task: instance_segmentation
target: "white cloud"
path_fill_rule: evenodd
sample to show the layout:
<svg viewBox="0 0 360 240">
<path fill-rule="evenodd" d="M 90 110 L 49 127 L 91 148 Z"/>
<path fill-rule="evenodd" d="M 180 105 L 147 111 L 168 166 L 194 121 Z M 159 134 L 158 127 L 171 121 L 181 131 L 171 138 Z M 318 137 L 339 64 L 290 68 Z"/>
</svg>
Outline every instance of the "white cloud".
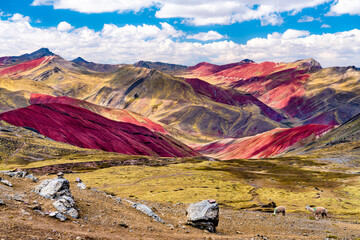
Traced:
<svg viewBox="0 0 360 240">
<path fill-rule="evenodd" d="M 222 64 L 239 61 L 245 58 L 253 59 L 258 62 L 264 61 L 287 62 L 312 57 L 319 61 L 323 66 L 346 65 L 352 65 L 359 66 L 360 58 L 360 29 L 330 34 L 312 35 L 307 31 L 290 29 L 282 33 L 273 33 L 264 38 L 254 38 L 241 45 L 230 40 L 224 40 L 204 43 L 198 42 L 187 42 L 185 33 L 176 29 L 168 23 L 163 23 L 159 26 L 153 25 L 126 25 L 121 27 L 111 24 L 107 24 L 99 31 L 95 31 L 86 27 L 80 28 L 74 28 L 70 31 L 59 31 L 57 27 L 43 28 L 33 27 L 26 19 L 15 21 L 11 18 L 7 20 L 0 20 L 0 52 L 2 56 L 24 54 L 45 47 L 67 59 L 71 59 L 81 56 L 90 61 L 102 63 L 133 63 L 139 60 L 160 61 L 180 64 L 191 65 L 204 61 Z"/>
<path fill-rule="evenodd" d="M 224 36 L 219 33 L 215 31 L 209 30 L 211 31 L 206 32 L 202 32 L 197 34 L 191 35 L 189 35 L 185 38 L 190 39 L 194 39 L 202 41 L 217 40 L 223 39 L 227 37 L 225 36 Z"/>
<path fill-rule="evenodd" d="M 306 16 L 302 16 L 298 21 L 299 22 L 310 22 L 317 21 L 321 22 L 320 16 L 319 18 L 313 18 L 315 17 L 304 15 Z"/>
<path fill-rule="evenodd" d="M 73 27 L 72 25 L 65 21 L 63 21 L 59 23 L 57 27 L 57 30 L 61 32 L 64 31 L 70 31 Z"/>
<path fill-rule="evenodd" d="M 16 13 L 11 17 L 8 19 L 14 22 L 29 22 L 30 20 L 31 19 L 27 16 L 23 16 L 22 14 Z"/>
<path fill-rule="evenodd" d="M 309 36 L 310 34 L 310 32 L 309 31 L 305 31 L 290 29 L 286 30 L 282 36 L 282 39 L 287 40 L 294 39 L 306 36 Z"/>
<path fill-rule="evenodd" d="M 331 7 L 331 8 L 328 14 L 327 15 L 333 16 L 346 14 L 355 15 L 360 15 L 360 1 L 356 0 L 337 0 Z"/>
<path fill-rule="evenodd" d="M 331 26 L 327 24 L 323 24 L 322 23 L 321 28 L 331 28 Z"/>
<path fill-rule="evenodd" d="M 159 18 L 183 18 L 185 23 L 196 25 L 229 24 L 253 20 L 260 20 L 262 25 L 280 25 L 284 22 L 280 13 L 286 13 L 295 14 L 306 8 L 315 7 L 319 5 L 333 0 L 304 0 L 300 1 L 296 0 L 134 0 L 130 1 L 126 0 L 69 0 L 34 0 L 32 5 L 36 6 L 43 5 L 51 5 L 56 9 L 69 9 L 75 11 L 86 13 L 119 12 L 119 13 L 131 11 L 137 12 L 143 9 L 153 7 L 157 8 L 155 16 Z"/>
<path fill-rule="evenodd" d="M 126 0 L 91 0 L 34 0 L 32 4 L 33 6 L 48 5 L 53 5 L 54 9 L 68 9 L 79 12 L 86 13 L 93 13 L 116 12 L 133 11 L 137 12 L 144 8 L 150 7 L 154 5 L 155 1 L 151 0 L 130 0 L 132 1 Z"/>
</svg>

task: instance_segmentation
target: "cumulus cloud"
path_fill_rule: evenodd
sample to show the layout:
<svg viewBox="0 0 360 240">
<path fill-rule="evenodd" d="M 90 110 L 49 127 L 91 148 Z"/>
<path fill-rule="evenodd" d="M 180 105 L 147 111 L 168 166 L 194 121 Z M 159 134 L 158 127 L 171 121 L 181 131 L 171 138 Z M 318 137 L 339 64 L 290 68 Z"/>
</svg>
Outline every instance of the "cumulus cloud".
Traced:
<svg viewBox="0 0 360 240">
<path fill-rule="evenodd" d="M 285 13 L 296 14 L 305 8 L 314 7 L 333 0 L 304 0 L 300 1 L 296 0 L 239 0 L 150 0 L 105 0 L 101 1 L 95 0 L 34 0 L 32 5 L 36 6 L 43 5 L 51 5 L 56 9 L 69 9 L 75 11 L 86 13 L 119 12 L 119 13 L 131 11 L 137 12 L 143 9 L 154 7 L 157 9 L 155 16 L 159 18 L 182 18 L 184 23 L 196 25 L 229 24 L 253 20 L 260 20 L 262 25 L 280 25 L 284 22 L 281 13 Z"/>
<path fill-rule="evenodd" d="M 185 38 L 190 39 L 194 39 L 202 41 L 217 40 L 226 38 L 226 36 L 224 36 L 219 33 L 215 31 L 209 30 L 211 31 L 206 32 L 202 32 L 197 34 L 191 35 L 189 35 Z"/>
<path fill-rule="evenodd" d="M 4 55 L 17 55 L 27 53 L 45 47 L 67 59 L 71 59 L 81 56 L 90 61 L 102 63 L 133 63 L 139 60 L 160 61 L 180 64 L 191 65 L 204 61 L 222 64 L 239 61 L 245 58 L 252 59 L 259 62 L 266 61 L 287 62 L 312 57 L 318 60 L 323 66 L 346 65 L 358 65 L 360 61 L 360 30 L 356 29 L 349 31 L 330 34 L 312 35 L 307 31 L 290 29 L 282 33 L 273 33 L 264 38 L 254 38 L 243 44 L 239 44 L 227 39 L 207 42 L 187 42 L 185 33 L 176 29 L 168 23 L 163 23 L 159 26 L 153 25 L 126 25 L 121 27 L 111 24 L 107 24 L 99 31 L 95 31 L 86 27 L 74 28 L 70 31 L 61 31 L 57 27 L 43 28 L 33 27 L 24 16 L 16 21 L 12 17 L 7 20 L 0 20 L 0 52 Z"/>
<path fill-rule="evenodd" d="M 294 39 L 306 36 L 309 36 L 310 34 L 310 32 L 308 31 L 296 30 L 292 29 L 288 29 L 287 32 L 286 30 L 282 36 L 283 39 L 286 40 Z"/>
<path fill-rule="evenodd" d="M 22 21 L 29 22 L 30 20 L 31 19 L 27 16 L 23 16 L 22 14 L 17 13 L 13 14 L 13 16 L 8 19 L 14 22 L 24 22 Z"/>
<path fill-rule="evenodd" d="M 95 13 L 114 12 L 118 12 L 120 13 L 126 11 L 132 11 L 137 12 L 144 8 L 150 7 L 154 5 L 155 1 L 151 0 L 101 0 L 102 1 L 96 0 L 38 0 L 34 0 L 32 4 L 34 6 L 48 5 L 52 5 L 56 9 L 68 9 L 79 12 L 86 13 Z"/>
<path fill-rule="evenodd" d="M 63 21 L 59 23 L 57 27 L 57 30 L 61 32 L 66 31 L 70 31 L 73 27 L 72 25 L 65 21 Z"/>
<path fill-rule="evenodd" d="M 360 1 L 356 0 L 337 0 L 331 7 L 329 13 L 326 15 L 333 16 L 346 14 L 355 15 L 360 15 Z"/>
</svg>

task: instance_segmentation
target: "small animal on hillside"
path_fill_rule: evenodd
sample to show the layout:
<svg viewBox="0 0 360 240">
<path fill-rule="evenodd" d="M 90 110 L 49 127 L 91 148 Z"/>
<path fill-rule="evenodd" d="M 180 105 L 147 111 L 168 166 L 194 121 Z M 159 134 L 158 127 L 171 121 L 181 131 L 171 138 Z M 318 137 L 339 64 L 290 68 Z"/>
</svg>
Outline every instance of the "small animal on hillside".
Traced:
<svg viewBox="0 0 360 240">
<path fill-rule="evenodd" d="M 322 207 L 311 207 L 308 205 L 307 204 L 305 209 L 311 211 L 309 212 L 313 212 L 316 219 L 317 218 L 318 220 L 318 217 L 320 214 L 323 219 L 326 215 L 327 218 L 327 209 L 326 209 Z"/>
<path fill-rule="evenodd" d="M 287 209 L 283 206 L 279 206 L 274 209 L 274 213 L 272 214 L 276 215 L 282 213 L 283 216 L 285 216 L 286 210 Z"/>
</svg>

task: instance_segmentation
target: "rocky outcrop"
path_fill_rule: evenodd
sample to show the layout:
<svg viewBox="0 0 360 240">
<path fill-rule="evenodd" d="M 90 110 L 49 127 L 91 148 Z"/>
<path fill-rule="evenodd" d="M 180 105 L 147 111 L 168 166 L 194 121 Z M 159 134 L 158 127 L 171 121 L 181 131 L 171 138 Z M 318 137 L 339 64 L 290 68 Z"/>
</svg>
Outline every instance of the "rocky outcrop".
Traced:
<svg viewBox="0 0 360 240">
<path fill-rule="evenodd" d="M 202 229 L 206 230 L 210 232 L 216 232 L 216 227 L 218 226 L 219 218 L 219 206 L 216 202 L 216 201 L 212 199 L 210 200 L 206 200 L 199 202 L 191 204 L 190 204 L 186 211 L 187 217 L 187 224 Z"/>
<path fill-rule="evenodd" d="M 63 174 L 59 173 L 55 179 L 49 179 L 42 181 L 39 185 L 35 187 L 34 192 L 46 198 L 54 200 L 53 206 L 62 214 L 68 215 L 73 218 L 78 218 L 79 216 L 78 212 L 76 209 L 76 204 L 71 195 L 69 181 L 63 178 Z M 61 216 L 60 220 L 63 219 Z M 56 213 L 54 216 L 56 217 Z"/>
<path fill-rule="evenodd" d="M 18 170 L 14 170 L 16 171 L 0 171 L 0 173 L 2 173 L 3 174 L 11 177 L 24 178 L 30 179 L 31 181 L 36 182 L 38 181 L 38 177 L 37 179 L 33 174 L 27 173 L 29 172 Z"/>
</svg>

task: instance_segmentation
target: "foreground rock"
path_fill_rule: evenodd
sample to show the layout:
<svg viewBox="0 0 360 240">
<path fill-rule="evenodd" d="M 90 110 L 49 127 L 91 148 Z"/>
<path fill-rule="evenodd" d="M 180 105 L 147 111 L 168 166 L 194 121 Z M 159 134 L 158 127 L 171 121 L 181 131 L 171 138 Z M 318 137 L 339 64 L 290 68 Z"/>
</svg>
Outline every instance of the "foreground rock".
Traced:
<svg viewBox="0 0 360 240">
<path fill-rule="evenodd" d="M 55 179 L 50 179 L 42 181 L 39 185 L 35 187 L 34 192 L 46 198 L 54 200 L 53 206 L 61 213 L 69 216 L 74 218 L 78 218 L 79 216 L 78 212 L 75 208 L 76 206 L 71 194 L 70 189 L 69 181 L 63 178 L 63 174 L 59 173 Z"/>
<path fill-rule="evenodd" d="M 12 184 L 8 181 L 4 179 L 3 180 L 0 176 L 0 181 L 1 183 L 10 187 L 12 187 Z"/>
<path fill-rule="evenodd" d="M 147 215 L 153 218 L 155 221 L 163 223 L 165 222 L 155 213 L 147 206 L 144 204 L 139 203 L 135 203 L 131 206 L 133 207 Z"/>
<path fill-rule="evenodd" d="M 216 227 L 218 226 L 219 218 L 219 207 L 215 200 L 206 200 L 199 202 L 191 204 L 190 204 L 186 211 L 187 217 L 187 224 L 191 225 L 198 228 L 206 230 L 213 233 L 216 232 Z"/>
</svg>

